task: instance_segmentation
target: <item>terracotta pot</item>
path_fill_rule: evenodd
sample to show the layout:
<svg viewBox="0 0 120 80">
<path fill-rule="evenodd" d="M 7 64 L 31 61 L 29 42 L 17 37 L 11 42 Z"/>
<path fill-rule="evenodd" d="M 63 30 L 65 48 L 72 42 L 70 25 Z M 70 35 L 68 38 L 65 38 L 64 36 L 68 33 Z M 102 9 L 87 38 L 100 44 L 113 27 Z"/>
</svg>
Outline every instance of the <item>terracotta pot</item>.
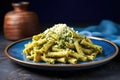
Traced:
<svg viewBox="0 0 120 80">
<path fill-rule="evenodd" d="M 19 3 L 12 3 L 12 5 L 14 9 L 14 10 L 9 12 L 5 15 L 4 22 L 4 35 L 7 39 L 12 40 L 18 40 L 23 38 L 32 36 L 36 34 L 40 33 L 40 26 L 37 14 L 31 11 L 27 10 L 29 3 L 27 2 L 23 2 Z"/>
</svg>

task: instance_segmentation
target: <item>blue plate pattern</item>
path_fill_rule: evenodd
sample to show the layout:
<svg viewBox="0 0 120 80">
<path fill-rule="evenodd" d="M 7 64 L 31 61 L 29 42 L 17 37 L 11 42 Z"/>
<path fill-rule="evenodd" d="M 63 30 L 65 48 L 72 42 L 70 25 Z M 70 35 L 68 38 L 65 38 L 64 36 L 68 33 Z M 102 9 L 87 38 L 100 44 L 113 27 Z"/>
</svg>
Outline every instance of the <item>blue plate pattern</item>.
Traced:
<svg viewBox="0 0 120 80">
<path fill-rule="evenodd" d="M 42 69 L 49 70 L 71 70 L 86 69 L 96 67 L 106 63 L 107 62 L 113 59 L 118 53 L 118 49 L 117 45 L 107 40 L 100 38 L 94 37 L 90 37 L 90 38 L 94 44 L 95 44 L 99 45 L 103 47 L 103 54 L 97 56 L 95 60 L 86 62 L 79 62 L 76 64 L 63 64 L 59 63 L 55 64 L 49 64 L 42 62 L 36 63 L 32 61 L 26 59 L 25 56 L 22 51 L 23 51 L 24 47 L 24 43 L 25 44 L 31 41 L 31 38 L 28 38 L 17 41 L 12 43 L 6 47 L 5 52 L 6 56 L 13 61 L 21 65 L 26 66 L 32 68 Z"/>
</svg>

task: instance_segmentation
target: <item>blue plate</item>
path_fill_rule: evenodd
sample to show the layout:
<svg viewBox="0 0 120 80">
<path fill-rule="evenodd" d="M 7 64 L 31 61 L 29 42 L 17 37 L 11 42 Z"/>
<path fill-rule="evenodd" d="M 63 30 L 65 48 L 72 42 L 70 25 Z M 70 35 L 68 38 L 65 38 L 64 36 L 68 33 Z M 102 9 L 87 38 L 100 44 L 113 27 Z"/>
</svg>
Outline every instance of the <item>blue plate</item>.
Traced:
<svg viewBox="0 0 120 80">
<path fill-rule="evenodd" d="M 36 63 L 32 61 L 26 59 L 25 56 L 22 51 L 23 51 L 24 47 L 24 44 L 29 43 L 27 42 L 31 41 L 31 38 L 28 38 L 17 41 L 12 43 L 6 47 L 5 52 L 6 56 L 13 61 L 19 64 L 27 67 L 39 69 L 52 70 L 75 70 L 86 69 L 96 67 L 106 63 L 107 62 L 113 59 L 118 53 L 118 47 L 116 46 L 117 45 L 107 40 L 101 38 L 93 37 L 89 37 L 92 41 L 95 44 L 99 45 L 103 47 L 103 52 L 102 54 L 97 56 L 95 60 L 86 62 L 79 62 L 76 64 L 60 64 L 62 63 L 54 64 L 49 64 L 42 62 Z"/>
</svg>

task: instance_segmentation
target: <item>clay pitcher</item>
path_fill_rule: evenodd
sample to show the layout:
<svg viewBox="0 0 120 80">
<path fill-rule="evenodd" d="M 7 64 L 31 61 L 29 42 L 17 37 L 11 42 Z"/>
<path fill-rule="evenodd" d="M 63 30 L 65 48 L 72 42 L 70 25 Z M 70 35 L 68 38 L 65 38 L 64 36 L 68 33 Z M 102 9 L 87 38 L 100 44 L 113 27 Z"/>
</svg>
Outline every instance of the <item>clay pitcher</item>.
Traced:
<svg viewBox="0 0 120 80">
<path fill-rule="evenodd" d="M 28 37 L 30 37 L 36 34 L 40 33 L 40 26 L 38 17 L 36 13 L 28 10 L 27 7 L 28 9 L 29 2 L 23 2 L 19 3 L 12 3 L 12 5 L 14 9 L 14 10 L 9 12 L 5 15 L 4 22 L 4 35 L 7 39 L 12 40 L 17 40 L 22 39 Z"/>
</svg>

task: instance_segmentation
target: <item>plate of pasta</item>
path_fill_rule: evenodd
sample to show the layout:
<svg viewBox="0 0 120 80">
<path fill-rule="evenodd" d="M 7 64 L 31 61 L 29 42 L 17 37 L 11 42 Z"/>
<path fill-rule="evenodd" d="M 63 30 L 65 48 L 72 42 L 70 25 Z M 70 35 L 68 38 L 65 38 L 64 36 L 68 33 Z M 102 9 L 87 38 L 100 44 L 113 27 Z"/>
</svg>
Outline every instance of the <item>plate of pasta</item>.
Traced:
<svg viewBox="0 0 120 80">
<path fill-rule="evenodd" d="M 27 67 L 40 69 L 53 70 L 71 70 L 82 69 L 86 69 L 96 67 L 106 63 L 107 62 L 113 59 L 118 53 L 118 49 L 117 45 L 110 41 L 105 39 L 95 37 L 91 37 L 79 34 L 79 33 L 65 24 L 57 24 L 52 27 L 39 34 L 33 36 L 29 38 L 21 39 L 23 40 L 16 41 L 12 43 L 6 47 L 5 52 L 6 56 L 13 61 L 19 64 Z"/>
</svg>

